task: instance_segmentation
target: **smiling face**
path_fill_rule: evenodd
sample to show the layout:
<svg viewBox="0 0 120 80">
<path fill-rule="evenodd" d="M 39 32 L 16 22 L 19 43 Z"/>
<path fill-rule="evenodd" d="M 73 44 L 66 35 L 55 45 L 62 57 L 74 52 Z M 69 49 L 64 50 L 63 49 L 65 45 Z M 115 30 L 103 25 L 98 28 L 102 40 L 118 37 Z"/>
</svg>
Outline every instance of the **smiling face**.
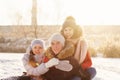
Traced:
<svg viewBox="0 0 120 80">
<path fill-rule="evenodd" d="M 52 50 L 55 54 L 57 54 L 62 50 L 63 46 L 62 42 L 61 44 L 60 41 L 57 41 L 55 40 L 51 42 L 51 46 Z"/>
<path fill-rule="evenodd" d="M 39 54 L 43 52 L 43 47 L 41 45 L 37 44 L 33 46 L 32 49 L 33 53 L 35 54 Z"/>
<path fill-rule="evenodd" d="M 74 34 L 74 30 L 70 27 L 66 27 L 63 31 L 63 33 L 66 39 L 70 39 L 73 35 Z"/>
</svg>

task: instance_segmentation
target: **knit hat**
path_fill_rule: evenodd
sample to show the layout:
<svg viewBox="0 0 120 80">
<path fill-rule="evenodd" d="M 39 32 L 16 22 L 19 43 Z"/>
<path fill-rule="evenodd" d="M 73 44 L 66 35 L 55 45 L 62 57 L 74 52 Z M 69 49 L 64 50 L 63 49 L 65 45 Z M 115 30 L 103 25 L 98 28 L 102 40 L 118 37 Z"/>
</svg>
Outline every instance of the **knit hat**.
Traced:
<svg viewBox="0 0 120 80">
<path fill-rule="evenodd" d="M 75 28 L 77 26 L 75 21 L 74 17 L 70 16 L 68 16 L 65 20 L 62 26 L 63 28 L 70 27 Z"/>
<path fill-rule="evenodd" d="M 82 36 L 83 31 L 82 30 L 81 26 L 77 25 L 77 24 L 74 17 L 70 16 L 68 16 L 65 20 L 61 28 L 61 34 L 65 37 L 64 33 L 64 29 L 68 27 L 71 27 L 72 28 L 74 32 L 71 38 L 73 39 L 78 38 L 81 36 Z"/>
<path fill-rule="evenodd" d="M 70 20 L 75 22 L 75 18 L 73 16 L 69 16 L 67 17 L 66 17 L 65 21 Z"/>
<path fill-rule="evenodd" d="M 52 35 L 50 39 L 50 45 L 52 41 L 59 41 L 64 47 L 65 43 L 65 38 L 61 35 L 63 34 L 57 33 L 56 33 Z"/>
<path fill-rule="evenodd" d="M 36 39 L 32 40 L 31 44 L 31 48 L 37 44 L 39 44 L 43 49 L 44 47 L 44 41 L 39 39 Z"/>
</svg>

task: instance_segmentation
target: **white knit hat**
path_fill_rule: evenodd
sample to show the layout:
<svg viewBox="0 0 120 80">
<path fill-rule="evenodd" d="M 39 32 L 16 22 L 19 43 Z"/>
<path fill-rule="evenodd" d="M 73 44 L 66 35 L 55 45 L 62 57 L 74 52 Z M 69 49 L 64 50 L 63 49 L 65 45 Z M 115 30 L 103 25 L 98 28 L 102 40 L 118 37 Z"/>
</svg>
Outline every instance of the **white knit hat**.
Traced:
<svg viewBox="0 0 120 80">
<path fill-rule="evenodd" d="M 65 43 L 65 39 L 62 35 L 62 34 L 59 33 L 55 33 L 51 36 L 50 41 L 50 45 L 52 41 L 59 41 L 64 47 Z"/>
<path fill-rule="evenodd" d="M 43 49 L 44 47 L 44 41 L 39 39 L 36 39 L 32 40 L 31 45 L 31 49 L 34 45 L 39 44 Z"/>
</svg>

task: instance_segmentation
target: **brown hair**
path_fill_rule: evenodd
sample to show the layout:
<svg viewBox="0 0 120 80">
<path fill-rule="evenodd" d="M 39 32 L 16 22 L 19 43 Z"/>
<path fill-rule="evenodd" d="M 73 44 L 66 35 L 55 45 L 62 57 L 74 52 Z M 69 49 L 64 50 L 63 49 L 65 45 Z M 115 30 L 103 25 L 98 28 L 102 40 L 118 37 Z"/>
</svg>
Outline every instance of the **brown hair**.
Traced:
<svg viewBox="0 0 120 80">
<path fill-rule="evenodd" d="M 34 57 L 34 55 L 31 49 L 29 57 L 29 64 L 33 66 L 33 67 L 37 67 L 37 64 L 35 63 L 37 63 Z"/>
<path fill-rule="evenodd" d="M 68 27 L 71 27 L 72 28 L 74 32 L 72 38 L 78 38 L 82 36 L 83 34 L 82 27 L 80 27 L 80 26 L 76 24 L 75 20 L 72 16 L 68 16 L 64 22 L 61 29 L 61 33 L 65 38 L 64 33 L 64 29 Z"/>
</svg>

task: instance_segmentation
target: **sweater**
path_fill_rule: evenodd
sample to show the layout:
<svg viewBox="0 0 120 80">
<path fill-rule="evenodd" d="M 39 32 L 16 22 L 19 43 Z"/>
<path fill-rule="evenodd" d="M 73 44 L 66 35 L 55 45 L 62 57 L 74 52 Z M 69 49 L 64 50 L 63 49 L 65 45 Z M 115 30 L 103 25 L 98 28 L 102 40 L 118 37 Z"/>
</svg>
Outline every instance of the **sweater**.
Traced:
<svg viewBox="0 0 120 80">
<path fill-rule="evenodd" d="M 45 67 L 45 63 L 41 62 L 41 64 L 36 67 L 32 67 L 29 63 L 29 55 L 31 54 L 28 53 L 24 54 L 24 55 L 22 59 L 23 65 L 26 71 L 27 71 L 27 75 L 30 75 L 39 76 L 47 72 L 49 69 Z M 38 61 L 39 64 L 43 55 L 42 54 L 40 55 L 36 55 L 34 56 L 36 61 Z"/>
</svg>

